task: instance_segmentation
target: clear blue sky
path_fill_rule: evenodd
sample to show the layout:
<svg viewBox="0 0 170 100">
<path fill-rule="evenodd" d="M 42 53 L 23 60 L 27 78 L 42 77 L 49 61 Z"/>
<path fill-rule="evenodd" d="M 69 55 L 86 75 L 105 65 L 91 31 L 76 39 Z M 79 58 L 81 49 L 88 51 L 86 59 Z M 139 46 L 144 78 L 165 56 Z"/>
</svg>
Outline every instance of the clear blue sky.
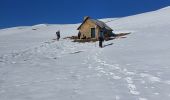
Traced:
<svg viewBox="0 0 170 100">
<path fill-rule="evenodd" d="M 95 19 L 99 18 L 120 17 L 132 15 L 150 11 L 159 9 L 160 8 L 165 7 L 170 5 L 170 0 L 0 0 L 0 28 L 12 27 L 17 26 L 24 26 L 37 24 L 44 23 L 55 24 L 76 23 L 81 22 L 83 16 L 90 16 Z"/>
</svg>

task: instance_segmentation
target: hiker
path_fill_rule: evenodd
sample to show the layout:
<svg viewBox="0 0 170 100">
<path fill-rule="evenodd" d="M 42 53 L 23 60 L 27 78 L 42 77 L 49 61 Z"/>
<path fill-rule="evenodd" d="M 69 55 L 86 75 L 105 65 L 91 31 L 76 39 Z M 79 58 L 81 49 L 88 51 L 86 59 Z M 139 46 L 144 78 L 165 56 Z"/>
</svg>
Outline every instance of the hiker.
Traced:
<svg viewBox="0 0 170 100">
<path fill-rule="evenodd" d="M 104 46 L 102 44 L 104 40 L 104 36 L 103 31 L 100 31 L 99 38 L 99 47 L 102 48 Z"/>
<path fill-rule="evenodd" d="M 78 34 L 78 39 L 80 39 L 81 35 L 80 31 Z"/>
<path fill-rule="evenodd" d="M 60 31 L 58 31 L 56 32 L 57 40 L 58 42 L 60 38 Z"/>
</svg>

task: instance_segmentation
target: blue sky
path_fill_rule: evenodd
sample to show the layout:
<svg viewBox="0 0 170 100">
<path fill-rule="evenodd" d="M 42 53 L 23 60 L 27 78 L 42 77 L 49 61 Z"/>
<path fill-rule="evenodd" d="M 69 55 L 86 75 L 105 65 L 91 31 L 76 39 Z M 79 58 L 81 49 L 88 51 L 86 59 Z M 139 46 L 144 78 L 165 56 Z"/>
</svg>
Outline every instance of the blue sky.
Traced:
<svg viewBox="0 0 170 100">
<path fill-rule="evenodd" d="M 85 16 L 90 16 L 95 19 L 100 18 L 107 18 L 122 17 L 141 13 L 156 10 L 170 5 L 170 0 L 0 0 L 0 28 L 12 27 L 17 26 L 22 26 L 33 25 L 43 23 L 56 24 L 77 23 L 81 22 L 84 15 Z"/>
</svg>

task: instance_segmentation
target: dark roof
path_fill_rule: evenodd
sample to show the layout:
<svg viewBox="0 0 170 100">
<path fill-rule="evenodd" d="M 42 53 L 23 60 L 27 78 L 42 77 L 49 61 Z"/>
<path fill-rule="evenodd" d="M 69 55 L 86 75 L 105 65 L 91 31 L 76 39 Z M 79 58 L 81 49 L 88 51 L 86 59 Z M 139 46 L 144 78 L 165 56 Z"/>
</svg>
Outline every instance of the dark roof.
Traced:
<svg viewBox="0 0 170 100">
<path fill-rule="evenodd" d="M 113 31 L 110 27 L 103 22 L 98 20 L 90 19 L 90 17 L 86 17 L 86 19 L 84 19 L 83 23 L 78 27 L 78 31 L 80 28 L 87 20 L 88 19 L 94 23 L 101 28 L 105 28 L 105 29 Z"/>
<path fill-rule="evenodd" d="M 112 30 L 110 27 L 103 22 L 98 20 L 91 19 L 89 19 L 101 28 L 104 28 L 108 30 Z"/>
</svg>

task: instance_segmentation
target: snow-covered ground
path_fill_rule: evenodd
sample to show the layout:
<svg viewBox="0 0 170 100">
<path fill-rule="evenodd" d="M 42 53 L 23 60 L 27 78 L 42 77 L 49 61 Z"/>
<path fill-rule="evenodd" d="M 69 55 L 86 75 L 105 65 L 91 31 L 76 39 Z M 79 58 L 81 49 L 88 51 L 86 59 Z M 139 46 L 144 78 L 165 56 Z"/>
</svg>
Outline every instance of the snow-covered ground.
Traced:
<svg viewBox="0 0 170 100">
<path fill-rule="evenodd" d="M 100 19 L 105 22 L 112 28 L 113 28 L 115 33 L 126 32 L 131 32 L 131 34 L 126 36 L 128 38 L 121 38 L 105 42 L 104 43 L 104 48 L 99 48 L 97 43 L 74 43 L 67 39 L 62 39 L 59 41 L 55 41 L 52 39 L 56 38 L 55 33 L 57 30 L 61 30 L 61 36 L 64 37 L 78 34 L 76 29 L 80 24 L 57 25 L 43 24 L 33 26 L 17 27 L 0 30 L 0 100 L 170 100 L 170 50 L 170 6 L 156 11 L 121 18 L 116 18 Z"/>
</svg>

